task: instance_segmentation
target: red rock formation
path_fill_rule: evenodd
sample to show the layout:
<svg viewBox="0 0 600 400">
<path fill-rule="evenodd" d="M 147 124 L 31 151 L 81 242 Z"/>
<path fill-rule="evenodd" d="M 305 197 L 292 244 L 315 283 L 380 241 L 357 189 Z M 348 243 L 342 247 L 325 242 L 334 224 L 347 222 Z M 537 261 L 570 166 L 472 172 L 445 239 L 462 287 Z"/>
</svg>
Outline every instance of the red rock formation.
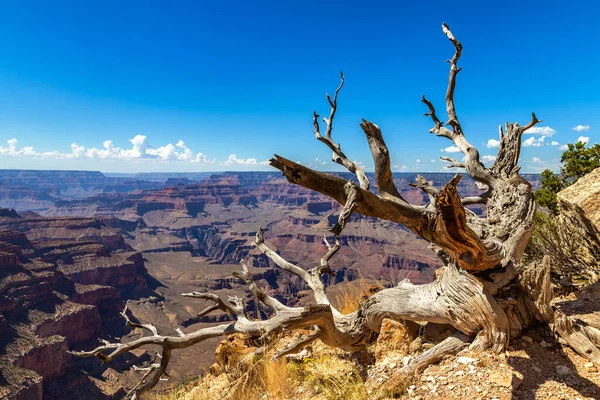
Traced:
<svg viewBox="0 0 600 400">
<path fill-rule="evenodd" d="M 34 214 L 18 215 L 0 209 L 0 308 L 0 397 L 19 399 L 36 399 L 49 398 L 74 399 L 83 397 L 100 398 L 104 396 L 74 362 L 67 349 L 95 347 L 98 337 L 105 336 L 106 327 L 123 326 L 120 315 L 123 305 L 122 295 L 132 295 L 147 289 L 146 272 L 141 254 L 130 251 L 119 231 L 91 218 L 45 218 Z"/>
</svg>

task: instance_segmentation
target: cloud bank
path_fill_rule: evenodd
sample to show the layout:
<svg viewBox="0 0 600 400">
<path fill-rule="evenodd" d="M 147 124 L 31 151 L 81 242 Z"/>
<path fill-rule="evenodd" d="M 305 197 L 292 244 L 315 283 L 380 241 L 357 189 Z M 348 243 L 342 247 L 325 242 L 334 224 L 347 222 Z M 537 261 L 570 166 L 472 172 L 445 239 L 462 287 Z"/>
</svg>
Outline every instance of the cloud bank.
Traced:
<svg viewBox="0 0 600 400">
<path fill-rule="evenodd" d="M 142 135 L 137 135 L 128 141 L 131 143 L 131 148 L 122 148 L 115 146 L 111 140 L 104 141 L 102 148 L 87 148 L 77 143 L 72 143 L 70 147 L 72 152 L 64 153 L 58 151 L 44 152 L 39 152 L 29 145 L 18 149 L 18 141 L 16 138 L 8 139 L 6 147 L 0 145 L 0 156 L 19 157 L 28 157 L 58 159 L 69 159 L 80 160 L 87 159 L 110 160 L 141 160 L 139 159 L 166 161 L 176 161 L 203 164 L 215 163 L 215 160 L 210 160 L 202 152 L 194 153 L 181 139 L 175 144 L 169 143 L 159 147 L 154 147 L 150 145 L 146 136 Z"/>
</svg>

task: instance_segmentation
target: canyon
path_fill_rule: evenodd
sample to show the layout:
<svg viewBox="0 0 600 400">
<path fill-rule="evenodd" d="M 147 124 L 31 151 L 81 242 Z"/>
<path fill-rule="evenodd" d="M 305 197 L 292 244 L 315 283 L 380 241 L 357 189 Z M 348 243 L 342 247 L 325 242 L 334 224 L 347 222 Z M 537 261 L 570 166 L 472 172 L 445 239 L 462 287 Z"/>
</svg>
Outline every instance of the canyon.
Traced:
<svg viewBox="0 0 600 400">
<path fill-rule="evenodd" d="M 18 399 L 63 398 L 118 398 L 124 395 L 123 389 L 141 376 L 131 367 L 144 365 L 155 360 L 155 353 L 142 351 L 105 366 L 93 359 L 76 359 L 66 351 L 95 348 L 98 338 L 129 340 L 142 336 L 142 330 L 126 326 L 121 314 L 126 304 L 129 317 L 154 324 L 160 331 L 173 332 L 178 326 L 186 332 L 223 320 L 227 315 L 214 313 L 199 319 L 195 314 L 207 305 L 201 300 L 182 297 L 182 293 L 207 290 L 222 295 L 246 295 L 248 309 L 264 314 L 232 272 L 240 270 L 240 261 L 246 260 L 253 278 L 267 293 L 291 305 L 312 300 L 300 281 L 276 269 L 252 244 L 259 226 L 265 230 L 265 240 L 285 258 L 307 268 L 318 265 L 327 248 L 323 240 L 336 221 L 341 206 L 322 195 L 288 183 L 279 172 L 239 172 L 180 174 L 146 174 L 110 176 L 90 171 L 27 171 L 0 170 L 0 397 Z M 389 286 L 406 279 L 418 284 L 431 281 L 440 262 L 426 243 L 400 225 L 353 215 L 341 238 L 342 249 L 330 265 L 334 272 L 326 289 L 333 299 L 359 282 Z M 169 380 L 160 384 L 164 388 L 177 384 L 187 377 L 204 373 L 213 362 L 218 338 L 174 355 Z M 427 198 L 420 189 L 410 186 L 418 174 L 396 173 L 393 178 L 403 197 L 413 203 L 426 204 Z M 430 173 L 422 175 L 439 188 L 454 176 L 448 173 Z M 481 193 L 474 181 L 466 177 L 458 188 L 462 196 Z M 524 175 L 535 187 L 539 186 L 539 175 Z"/>
</svg>

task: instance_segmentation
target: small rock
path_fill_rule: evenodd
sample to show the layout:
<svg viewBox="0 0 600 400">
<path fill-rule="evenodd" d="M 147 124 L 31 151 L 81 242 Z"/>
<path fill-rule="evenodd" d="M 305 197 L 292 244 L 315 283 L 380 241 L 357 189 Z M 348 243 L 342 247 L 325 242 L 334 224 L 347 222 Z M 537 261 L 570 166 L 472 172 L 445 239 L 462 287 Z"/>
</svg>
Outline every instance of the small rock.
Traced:
<svg viewBox="0 0 600 400">
<path fill-rule="evenodd" d="M 530 337 L 525 335 L 521 337 L 522 340 L 526 342 L 531 343 L 533 342 L 533 339 Z"/>
<path fill-rule="evenodd" d="M 223 372 L 221 366 L 217 363 L 213 363 L 209 369 L 210 373 L 214 375 L 214 376 L 218 376 L 219 375 Z"/>
<path fill-rule="evenodd" d="M 547 343 L 547 342 L 543 340 L 540 342 L 540 346 L 544 348 L 547 347 L 548 347 L 551 345 Z"/>
<path fill-rule="evenodd" d="M 421 349 L 422 343 L 422 338 L 420 337 L 418 337 L 410 343 L 409 348 L 409 352 L 412 353 L 416 352 Z"/>
<path fill-rule="evenodd" d="M 523 376 L 518 372 L 513 373 L 509 371 L 496 371 L 489 374 L 489 381 L 493 382 L 501 386 L 509 388 L 514 391 L 520 386 L 523 380 Z"/>
<path fill-rule="evenodd" d="M 462 357 L 458 357 L 457 362 L 462 364 L 467 365 L 472 363 L 477 362 L 477 359 L 472 358 L 464 356 L 460 356 Z"/>
<path fill-rule="evenodd" d="M 593 362 L 587 362 L 589 363 L 585 363 L 584 366 L 585 367 L 587 372 L 597 372 L 598 370 L 596 366 L 595 366 Z"/>
<path fill-rule="evenodd" d="M 532 368 L 535 372 L 540 373 L 542 372 L 542 369 L 534 365 L 533 367 L 532 365 Z"/>
<path fill-rule="evenodd" d="M 405 356 L 402 360 L 403 366 L 406 367 L 409 363 L 411 359 L 411 356 Z"/>
<path fill-rule="evenodd" d="M 571 373 L 571 370 L 567 367 L 563 365 L 559 365 L 557 366 L 556 367 L 556 373 L 559 375 L 567 375 Z"/>
</svg>

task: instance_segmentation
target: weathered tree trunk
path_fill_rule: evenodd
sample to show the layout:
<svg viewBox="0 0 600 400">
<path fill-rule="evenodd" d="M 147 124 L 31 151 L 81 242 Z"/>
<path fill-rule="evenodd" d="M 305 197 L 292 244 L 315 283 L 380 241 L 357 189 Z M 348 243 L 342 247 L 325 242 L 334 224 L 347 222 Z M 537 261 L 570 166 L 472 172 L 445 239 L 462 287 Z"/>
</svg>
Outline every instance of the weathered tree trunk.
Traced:
<svg viewBox="0 0 600 400">
<path fill-rule="evenodd" d="M 377 194 L 370 190 L 370 182 L 360 167 L 346 156 L 332 138 L 332 125 L 337 108 L 337 98 L 344 82 L 344 77 L 333 98 L 327 97 L 331 110 L 326 122 L 325 137 L 320 133 L 319 116 L 315 111 L 313 120 L 315 137 L 333 150 L 333 160 L 356 174 L 358 184 L 308 168 L 277 155 L 269 163 L 283 172 L 289 182 L 317 191 L 334 199 L 343 205 L 338 221 L 331 231 L 337 237 L 334 247 L 325 240 L 329 250 L 317 267 L 307 270 L 288 262 L 267 246 L 260 228 L 255 239 L 255 246 L 281 268 L 300 277 L 313 292 L 317 304 L 305 307 L 289 307 L 264 293 L 254 282 L 245 265 L 237 276 L 245 282 L 254 296 L 273 311 L 273 317 L 262 321 L 251 320 L 246 316 L 242 299 L 234 297 L 225 302 L 216 295 L 196 292 L 183 295 L 208 300 L 215 304 L 198 314 L 203 315 L 217 309 L 225 310 L 235 318 L 233 322 L 188 333 L 178 330 L 179 336 L 161 336 L 153 326 L 131 322 L 124 311 L 128 324 L 143 328 L 152 334 L 129 343 L 105 343 L 92 351 L 72 353 L 82 357 L 95 356 L 106 362 L 125 352 L 147 345 L 159 345 L 163 348 L 161 361 L 148 367 L 142 381 L 129 392 L 133 398 L 154 386 L 166 371 L 172 350 L 185 348 L 212 337 L 240 332 L 267 335 L 271 332 L 303 328 L 313 331 L 278 355 L 290 353 L 318 338 L 327 344 L 351 351 L 360 349 L 377 338 L 383 319 L 422 321 L 447 324 L 457 329 L 456 333 L 407 365 L 402 371 L 411 373 L 467 346 L 501 352 L 506 349 L 511 338 L 519 337 L 523 329 L 537 321 L 546 323 L 579 353 L 600 363 L 600 330 L 580 325 L 552 307 L 548 260 L 542 265 L 521 265 L 521 258 L 532 232 L 536 207 L 531 185 L 518 175 L 521 138 L 525 131 L 540 122 L 533 113 L 529 124 L 506 123 L 505 129 L 500 128 L 500 144 L 496 161 L 489 169 L 482 164 L 477 149 L 467 141 L 456 113 L 454 95 L 462 46 L 445 23 L 442 30 L 454 46 L 446 95 L 447 123 L 442 124 L 432 103 L 423 97 L 434 126 L 430 132 L 452 141 L 465 156 L 462 162 L 444 157 L 452 167 L 463 168 L 483 189 L 481 196 L 461 198 L 456 189 L 462 175 L 458 174 L 439 191 L 420 177 L 414 185 L 429 195 L 430 203 L 425 206 L 411 205 L 399 193 L 393 182 L 388 149 L 378 126 L 364 119 L 361 125 L 373 156 Z M 338 239 L 351 215 L 355 213 L 403 224 L 430 243 L 445 264 L 438 272 L 434 282 L 422 286 L 403 281 L 398 286 L 380 291 L 361 303 L 356 312 L 345 315 L 334 308 L 327 297 L 321 276 L 330 272 L 329 261 L 341 247 Z M 479 217 L 464 206 L 472 204 L 487 204 L 487 217 Z"/>
</svg>

